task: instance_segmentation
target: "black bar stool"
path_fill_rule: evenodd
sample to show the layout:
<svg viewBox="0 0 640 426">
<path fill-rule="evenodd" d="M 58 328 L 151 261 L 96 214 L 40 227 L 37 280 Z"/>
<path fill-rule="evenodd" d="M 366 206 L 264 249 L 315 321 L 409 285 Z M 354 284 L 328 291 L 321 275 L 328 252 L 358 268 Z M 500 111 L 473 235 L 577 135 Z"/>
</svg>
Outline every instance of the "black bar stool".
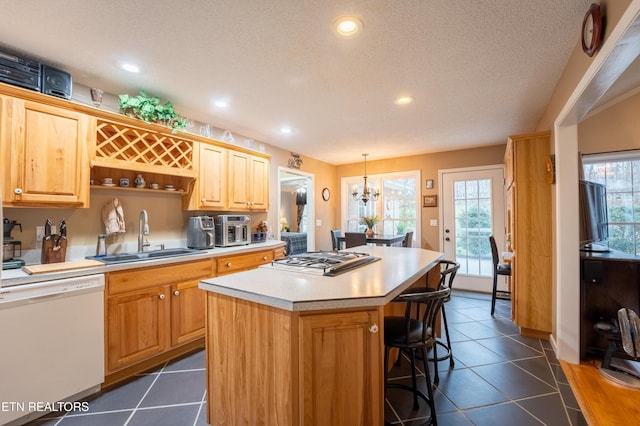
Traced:
<svg viewBox="0 0 640 426">
<path fill-rule="evenodd" d="M 387 388 L 396 388 L 411 391 L 414 397 L 414 410 L 419 409 L 418 397 L 424 400 L 430 408 L 430 420 L 427 424 L 437 425 L 436 413 L 432 386 L 427 358 L 427 351 L 432 348 L 436 357 L 437 348 L 434 330 L 437 316 L 444 302 L 450 295 L 451 289 L 442 289 L 444 290 L 403 293 L 395 298 L 393 302 L 406 302 L 405 316 L 390 316 L 384 318 L 384 341 L 385 345 L 384 368 L 385 394 Z M 399 383 L 389 383 L 387 369 L 390 349 L 394 347 L 401 351 L 408 352 L 410 356 L 412 380 L 412 387 Z M 427 395 L 418 390 L 416 372 L 416 353 L 419 349 L 422 356 L 425 378 L 427 385 Z M 419 315 L 418 319 L 414 318 L 412 312 L 414 305 Z"/>
</svg>

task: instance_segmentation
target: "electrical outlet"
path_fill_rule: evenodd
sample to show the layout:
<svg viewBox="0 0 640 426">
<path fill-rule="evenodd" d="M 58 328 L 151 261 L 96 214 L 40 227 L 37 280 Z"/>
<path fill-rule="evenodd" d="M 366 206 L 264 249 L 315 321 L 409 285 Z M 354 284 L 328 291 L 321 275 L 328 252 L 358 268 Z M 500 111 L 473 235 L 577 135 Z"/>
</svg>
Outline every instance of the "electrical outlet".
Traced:
<svg viewBox="0 0 640 426">
<path fill-rule="evenodd" d="M 42 242 L 45 236 L 44 230 L 45 226 L 36 226 L 36 248 L 41 248 L 42 246 Z M 54 234 L 56 233 L 56 226 L 52 225 L 51 229 L 51 233 Z"/>
<path fill-rule="evenodd" d="M 42 242 L 42 241 L 44 237 L 44 226 L 36 226 L 36 242 Z"/>
</svg>

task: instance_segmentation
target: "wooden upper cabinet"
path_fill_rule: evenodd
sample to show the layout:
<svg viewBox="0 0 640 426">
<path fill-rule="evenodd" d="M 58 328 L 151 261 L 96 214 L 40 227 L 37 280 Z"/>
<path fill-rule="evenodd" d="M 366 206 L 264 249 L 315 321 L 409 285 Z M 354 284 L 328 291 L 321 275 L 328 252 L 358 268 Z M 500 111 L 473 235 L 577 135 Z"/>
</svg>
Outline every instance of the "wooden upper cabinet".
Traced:
<svg viewBox="0 0 640 426">
<path fill-rule="evenodd" d="M 185 209 L 192 210 L 226 209 L 228 202 L 228 186 L 227 182 L 228 174 L 228 150 L 219 146 L 202 143 L 198 143 L 199 147 L 196 151 L 199 174 L 190 197 L 185 197 Z"/>
<path fill-rule="evenodd" d="M 2 130 L 0 140 L 2 146 L 4 182 L 3 187 L 3 205 L 8 206 L 77 207 L 89 207 L 89 153 L 95 151 L 95 119 L 85 114 L 37 102 L 7 97 L 0 97 L 2 108 Z"/>
<path fill-rule="evenodd" d="M 229 152 L 229 209 L 241 211 L 245 210 L 262 211 L 267 211 L 269 202 L 269 160 L 264 158 L 240 152 Z"/>
</svg>

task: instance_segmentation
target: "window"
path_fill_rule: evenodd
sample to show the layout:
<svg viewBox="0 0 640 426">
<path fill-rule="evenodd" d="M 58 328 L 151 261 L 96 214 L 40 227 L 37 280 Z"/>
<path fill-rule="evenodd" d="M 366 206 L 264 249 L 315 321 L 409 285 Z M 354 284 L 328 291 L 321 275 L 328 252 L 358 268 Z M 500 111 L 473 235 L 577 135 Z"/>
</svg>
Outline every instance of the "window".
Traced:
<svg viewBox="0 0 640 426">
<path fill-rule="evenodd" d="M 368 184 L 372 191 L 379 188 L 381 194 L 377 201 L 369 200 L 366 205 L 360 200 L 355 201 L 351 195 L 355 188 L 361 195 L 363 188 L 363 180 L 362 176 L 342 178 L 342 229 L 348 232 L 365 232 L 366 226 L 360 223 L 363 216 L 377 215 L 381 220 L 375 227 L 376 233 L 388 235 L 404 234 L 410 231 L 414 232 L 413 241 L 419 240 L 419 233 L 415 231 L 420 229 L 420 171 L 414 171 L 394 173 L 368 176 Z"/>
<path fill-rule="evenodd" d="M 603 184 L 607 191 L 607 206 L 609 235 L 608 246 L 612 249 L 640 256 L 640 151 L 630 151 L 623 153 L 599 154 L 595 155 L 583 156 L 583 166 L 585 180 Z"/>
<path fill-rule="evenodd" d="M 493 272 L 493 267 L 489 237 L 492 233 L 492 208 L 491 179 L 461 180 L 454 182 L 455 235 L 456 249 L 456 260 L 461 264 L 460 273 L 470 275 L 491 276 Z"/>
</svg>

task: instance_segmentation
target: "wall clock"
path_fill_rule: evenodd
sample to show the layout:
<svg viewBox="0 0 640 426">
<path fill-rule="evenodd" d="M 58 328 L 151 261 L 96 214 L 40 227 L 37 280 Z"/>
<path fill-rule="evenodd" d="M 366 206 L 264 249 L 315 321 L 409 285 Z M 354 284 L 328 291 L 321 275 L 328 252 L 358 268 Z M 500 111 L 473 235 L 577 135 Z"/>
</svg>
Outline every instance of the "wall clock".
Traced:
<svg viewBox="0 0 640 426">
<path fill-rule="evenodd" d="M 324 188 L 322 191 L 322 197 L 324 201 L 328 201 L 330 198 L 330 190 L 328 188 Z"/>
<path fill-rule="evenodd" d="M 603 20 L 600 5 L 593 3 L 590 7 L 583 20 L 582 29 L 582 46 L 583 50 L 589 57 L 593 56 L 600 46 L 601 42 Z"/>
</svg>

